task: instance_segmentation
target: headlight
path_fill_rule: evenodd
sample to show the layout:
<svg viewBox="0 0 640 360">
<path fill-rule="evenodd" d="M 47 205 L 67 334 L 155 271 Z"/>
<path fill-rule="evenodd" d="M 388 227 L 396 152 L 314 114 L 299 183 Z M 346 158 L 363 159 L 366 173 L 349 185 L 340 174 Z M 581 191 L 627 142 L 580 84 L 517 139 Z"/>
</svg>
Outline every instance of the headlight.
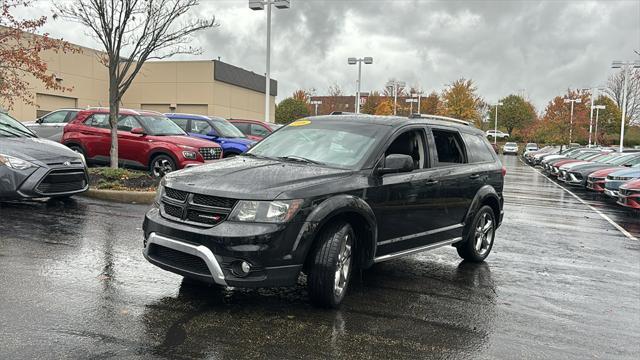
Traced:
<svg viewBox="0 0 640 360">
<path fill-rule="evenodd" d="M 186 159 L 190 159 L 195 160 L 196 158 L 196 153 L 193 151 L 183 151 L 182 153 L 183 155 Z"/>
<path fill-rule="evenodd" d="M 283 223 L 289 221 L 299 209 L 302 203 L 302 200 L 280 200 L 278 201 L 239 201 L 230 215 L 229 220 L 233 221 L 250 222 Z"/>
<path fill-rule="evenodd" d="M 164 181 L 165 183 L 164 177 L 163 179 L 158 186 L 156 192 L 154 203 L 159 206 L 161 199 L 163 195 L 164 189 Z"/>
<path fill-rule="evenodd" d="M 19 170 L 24 170 L 32 167 L 36 167 L 36 165 L 30 162 L 26 161 L 16 157 L 0 154 L 0 166 L 7 166 L 7 167 Z"/>
</svg>

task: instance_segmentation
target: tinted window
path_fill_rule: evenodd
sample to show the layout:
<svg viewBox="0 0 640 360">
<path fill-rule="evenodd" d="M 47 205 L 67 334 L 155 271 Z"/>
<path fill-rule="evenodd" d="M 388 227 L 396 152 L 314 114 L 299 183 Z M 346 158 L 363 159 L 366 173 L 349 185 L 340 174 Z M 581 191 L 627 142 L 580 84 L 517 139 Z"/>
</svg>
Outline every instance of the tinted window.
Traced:
<svg viewBox="0 0 640 360">
<path fill-rule="evenodd" d="M 177 125 L 166 117 L 162 115 L 141 115 L 137 117 L 138 121 L 153 135 L 161 136 L 176 135 L 186 135 L 186 133 Z"/>
<path fill-rule="evenodd" d="M 245 134 L 250 134 L 250 125 L 249 123 L 239 122 L 233 122 L 232 124 L 242 132 Z"/>
<path fill-rule="evenodd" d="M 68 115 L 65 120 L 66 123 L 70 122 L 71 120 L 75 119 L 75 118 L 78 113 L 78 111 L 69 111 Z"/>
<path fill-rule="evenodd" d="M 210 120 L 219 136 L 223 137 L 232 138 L 244 138 L 245 136 L 239 129 L 225 119 L 218 118 L 214 118 Z"/>
<path fill-rule="evenodd" d="M 88 118 L 84 123 L 89 126 L 100 128 L 110 128 L 109 123 L 109 115 L 107 114 L 94 114 Z"/>
<path fill-rule="evenodd" d="M 270 133 L 266 128 L 261 125 L 253 124 L 251 124 L 251 134 L 255 136 L 259 136 L 264 137 L 268 136 Z"/>
<path fill-rule="evenodd" d="M 459 163 L 465 163 L 464 148 L 458 132 L 433 129 L 432 131 L 437 152 L 438 165 L 449 165 Z"/>
<path fill-rule="evenodd" d="M 117 129 L 122 131 L 126 131 L 130 132 L 133 128 L 137 128 L 141 127 L 137 120 L 132 116 L 125 116 L 121 117 L 117 124 Z"/>
<path fill-rule="evenodd" d="M 191 132 L 200 134 L 205 135 L 209 134 L 213 129 L 211 125 L 205 120 L 192 120 L 191 128 Z"/>
<path fill-rule="evenodd" d="M 485 139 L 486 138 L 470 134 L 463 133 L 463 136 L 466 146 L 469 162 L 477 163 L 482 162 L 490 162 L 494 161 L 493 153 L 494 153 L 493 149 L 487 144 Z"/>
<path fill-rule="evenodd" d="M 42 123 L 64 123 L 68 113 L 68 111 L 58 111 L 48 115 L 43 118 Z"/>
<path fill-rule="evenodd" d="M 187 127 L 188 125 L 188 119 L 177 118 L 173 118 L 172 121 L 185 131 L 188 131 Z"/>
<path fill-rule="evenodd" d="M 414 169 L 422 169 L 427 167 L 426 161 L 425 143 L 423 139 L 424 133 L 422 130 L 410 130 L 400 135 L 390 144 L 385 153 L 385 157 L 391 154 L 397 154 L 408 155 L 412 157 L 414 162 Z"/>
</svg>

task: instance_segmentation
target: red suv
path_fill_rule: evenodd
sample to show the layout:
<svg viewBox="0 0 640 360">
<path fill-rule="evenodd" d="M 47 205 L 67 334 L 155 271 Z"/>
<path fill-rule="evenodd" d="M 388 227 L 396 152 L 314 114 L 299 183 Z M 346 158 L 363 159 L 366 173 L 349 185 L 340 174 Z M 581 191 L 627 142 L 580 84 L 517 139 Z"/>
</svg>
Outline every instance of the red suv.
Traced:
<svg viewBox="0 0 640 360">
<path fill-rule="evenodd" d="M 211 160 L 216 160 L 222 158 L 222 149 L 217 143 L 191 138 L 177 125 L 163 115 L 157 112 L 126 110 L 122 109 L 120 113 L 120 118 L 117 125 L 118 131 L 118 144 L 120 165 L 124 167 L 147 169 L 156 176 L 160 176 L 177 169 L 199 165 Z M 89 163 L 109 163 L 111 143 L 109 121 L 109 110 L 104 108 L 95 108 L 80 111 L 65 127 L 61 142 L 76 151 L 83 154 Z"/>
<path fill-rule="evenodd" d="M 284 125 L 268 123 L 256 120 L 236 119 L 229 119 L 227 120 L 236 127 L 250 139 L 259 141 L 270 134 L 275 131 Z"/>
</svg>

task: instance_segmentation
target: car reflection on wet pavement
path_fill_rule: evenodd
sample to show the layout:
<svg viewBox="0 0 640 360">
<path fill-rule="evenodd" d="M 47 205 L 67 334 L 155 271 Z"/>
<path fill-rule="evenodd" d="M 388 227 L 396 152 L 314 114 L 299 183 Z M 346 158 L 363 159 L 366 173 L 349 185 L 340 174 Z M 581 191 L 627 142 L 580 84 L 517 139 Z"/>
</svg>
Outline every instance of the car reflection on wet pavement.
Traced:
<svg viewBox="0 0 640 360">
<path fill-rule="evenodd" d="M 496 237 L 496 244 L 487 262 L 478 264 L 461 262 L 452 247 L 375 265 L 372 269 L 358 273 L 343 306 L 337 311 L 313 308 L 308 301 L 302 276 L 298 287 L 282 289 L 225 289 L 197 286 L 147 263 L 142 256 L 141 223 L 146 206 L 114 204 L 81 198 L 65 201 L 0 204 L 0 359 L 37 358 L 359 358 L 635 358 L 640 352 L 640 242 L 622 234 L 600 215 L 514 157 L 506 157 L 505 220 Z M 637 238 L 640 232 L 638 215 L 579 191 L 575 194 L 610 217 Z"/>
</svg>

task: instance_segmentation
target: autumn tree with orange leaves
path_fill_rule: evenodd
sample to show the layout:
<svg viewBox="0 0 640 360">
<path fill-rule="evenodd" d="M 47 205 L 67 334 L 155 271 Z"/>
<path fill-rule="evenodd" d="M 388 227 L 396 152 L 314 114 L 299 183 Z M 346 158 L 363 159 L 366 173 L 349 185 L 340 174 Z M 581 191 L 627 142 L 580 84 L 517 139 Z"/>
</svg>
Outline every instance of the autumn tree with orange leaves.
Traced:
<svg viewBox="0 0 640 360">
<path fill-rule="evenodd" d="M 589 110 L 590 100 L 588 92 L 584 92 L 569 90 L 566 95 L 556 97 L 550 101 L 545 110 L 544 116 L 536 130 L 536 138 L 546 142 L 568 145 L 569 141 L 569 130 L 571 126 L 573 127 L 573 137 L 571 141 L 585 144 L 588 138 L 589 118 L 590 114 Z M 571 123 L 571 104 L 563 102 L 566 99 L 574 99 L 580 98 L 582 103 L 574 103 L 573 126 Z"/>
<path fill-rule="evenodd" d="M 48 17 L 42 16 L 37 18 L 24 20 L 18 19 L 12 14 L 17 7 L 28 7 L 34 2 L 30 0 L 2 0 L 0 7 L 0 103 L 11 110 L 16 102 L 23 102 L 34 106 L 34 92 L 30 85 L 29 79 L 32 77 L 42 82 L 45 88 L 49 90 L 66 91 L 70 89 L 57 82 L 54 75 L 47 71 L 47 65 L 42 56 L 44 51 L 63 52 L 76 52 L 80 50 L 61 40 L 50 38 L 48 34 L 36 35 L 37 31 L 46 23 Z"/>
</svg>

